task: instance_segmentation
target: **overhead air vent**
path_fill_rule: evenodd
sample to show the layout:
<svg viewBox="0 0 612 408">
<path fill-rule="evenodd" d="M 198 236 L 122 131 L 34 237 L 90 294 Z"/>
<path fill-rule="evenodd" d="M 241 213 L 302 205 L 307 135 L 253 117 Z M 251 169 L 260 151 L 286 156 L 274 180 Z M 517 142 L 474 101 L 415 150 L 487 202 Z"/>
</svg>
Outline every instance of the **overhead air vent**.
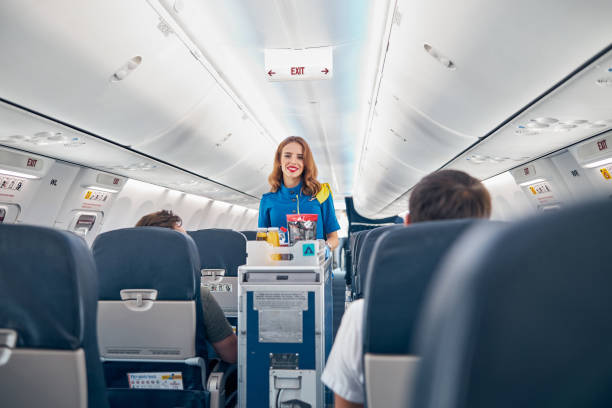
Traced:
<svg viewBox="0 0 612 408">
<path fill-rule="evenodd" d="M 115 82 L 120 81 L 124 79 L 129 75 L 137 68 L 139 67 L 142 62 L 142 56 L 135 56 L 129 60 L 118 69 L 111 77 L 111 81 Z"/>
<path fill-rule="evenodd" d="M 446 68 L 452 70 L 456 69 L 454 62 L 448 57 L 444 55 L 434 48 L 429 44 L 425 43 L 423 47 L 426 52 L 435 59 Z"/>
</svg>

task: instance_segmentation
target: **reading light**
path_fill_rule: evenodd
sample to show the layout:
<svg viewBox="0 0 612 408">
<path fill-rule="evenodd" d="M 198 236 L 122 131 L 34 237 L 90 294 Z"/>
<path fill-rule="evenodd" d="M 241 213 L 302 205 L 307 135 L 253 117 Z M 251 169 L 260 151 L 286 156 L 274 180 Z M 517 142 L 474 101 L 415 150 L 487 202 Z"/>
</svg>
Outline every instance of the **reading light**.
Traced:
<svg viewBox="0 0 612 408">
<path fill-rule="evenodd" d="M 584 164 L 583 167 L 588 168 L 593 168 L 601 166 L 612 163 L 612 157 L 610 158 L 608 158 Z"/>
<path fill-rule="evenodd" d="M 12 171 L 10 170 L 0 169 L 0 174 L 11 176 L 24 178 L 29 179 L 39 179 L 40 177 L 38 176 L 24 173 Z"/>
<path fill-rule="evenodd" d="M 112 193 L 118 193 L 119 191 L 119 190 L 103 187 L 101 187 L 93 185 L 91 185 L 83 187 L 87 189 L 95 190 Z"/>
<path fill-rule="evenodd" d="M 518 185 L 521 186 L 521 187 L 530 185 L 541 182 L 545 181 L 545 179 L 541 178 L 538 178 L 523 182 Z"/>
</svg>

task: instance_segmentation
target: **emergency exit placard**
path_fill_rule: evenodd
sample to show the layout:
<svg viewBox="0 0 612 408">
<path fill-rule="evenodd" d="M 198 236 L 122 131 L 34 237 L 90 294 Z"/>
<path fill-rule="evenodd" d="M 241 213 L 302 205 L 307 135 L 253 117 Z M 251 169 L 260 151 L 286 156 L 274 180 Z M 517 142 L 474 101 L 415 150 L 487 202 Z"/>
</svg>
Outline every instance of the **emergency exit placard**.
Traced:
<svg viewBox="0 0 612 408">
<path fill-rule="evenodd" d="M 330 79 L 333 75 L 333 58 L 332 47 L 320 47 L 318 48 L 296 49 L 265 49 L 265 74 L 269 81 L 315 80 L 322 79 Z"/>
</svg>

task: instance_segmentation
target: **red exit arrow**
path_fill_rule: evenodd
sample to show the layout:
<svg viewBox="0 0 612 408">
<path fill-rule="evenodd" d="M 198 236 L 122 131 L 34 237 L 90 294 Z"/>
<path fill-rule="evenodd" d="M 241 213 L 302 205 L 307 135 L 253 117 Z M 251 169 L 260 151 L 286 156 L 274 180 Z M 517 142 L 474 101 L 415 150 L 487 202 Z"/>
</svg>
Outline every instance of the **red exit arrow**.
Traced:
<svg viewBox="0 0 612 408">
<path fill-rule="evenodd" d="M 321 70 L 321 72 L 327 75 L 329 71 L 326 67 L 325 69 Z"/>
<path fill-rule="evenodd" d="M 274 75 L 275 74 L 277 73 L 271 70 L 270 71 L 269 69 L 268 74 L 270 77 Z"/>
</svg>

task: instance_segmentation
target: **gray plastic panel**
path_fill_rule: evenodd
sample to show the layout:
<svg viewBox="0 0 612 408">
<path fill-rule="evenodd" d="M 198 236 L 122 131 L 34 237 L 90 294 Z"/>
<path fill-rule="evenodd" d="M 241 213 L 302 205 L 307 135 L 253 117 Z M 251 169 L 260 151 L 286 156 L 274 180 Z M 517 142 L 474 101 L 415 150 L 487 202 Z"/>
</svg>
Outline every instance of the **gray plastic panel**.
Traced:
<svg viewBox="0 0 612 408">
<path fill-rule="evenodd" d="M 386 355 L 366 353 L 364 357 L 365 369 L 365 378 L 367 397 L 367 402 L 369 407 L 378 407 L 382 406 L 395 407 L 409 407 L 410 398 L 412 390 L 412 384 L 418 367 L 419 357 L 410 355 Z"/>
<path fill-rule="evenodd" d="M 219 277 L 209 276 L 202 276 L 200 285 L 208 287 L 213 296 L 227 316 L 237 316 L 238 308 L 238 277 L 227 277 L 223 276 Z"/>
<path fill-rule="evenodd" d="M 0 406 L 5 407 L 87 408 L 87 376 L 85 362 L 85 355 L 82 349 L 74 351 L 63 351 L 32 349 L 13 349 L 7 362 L 0 367 Z"/>
<path fill-rule="evenodd" d="M 101 357 L 109 359 L 137 359 L 177 360 L 195 357 L 196 310 L 194 301 L 181 302 L 177 301 L 158 301 L 144 300 L 139 307 L 135 301 L 98 301 L 98 340 Z"/>
</svg>

